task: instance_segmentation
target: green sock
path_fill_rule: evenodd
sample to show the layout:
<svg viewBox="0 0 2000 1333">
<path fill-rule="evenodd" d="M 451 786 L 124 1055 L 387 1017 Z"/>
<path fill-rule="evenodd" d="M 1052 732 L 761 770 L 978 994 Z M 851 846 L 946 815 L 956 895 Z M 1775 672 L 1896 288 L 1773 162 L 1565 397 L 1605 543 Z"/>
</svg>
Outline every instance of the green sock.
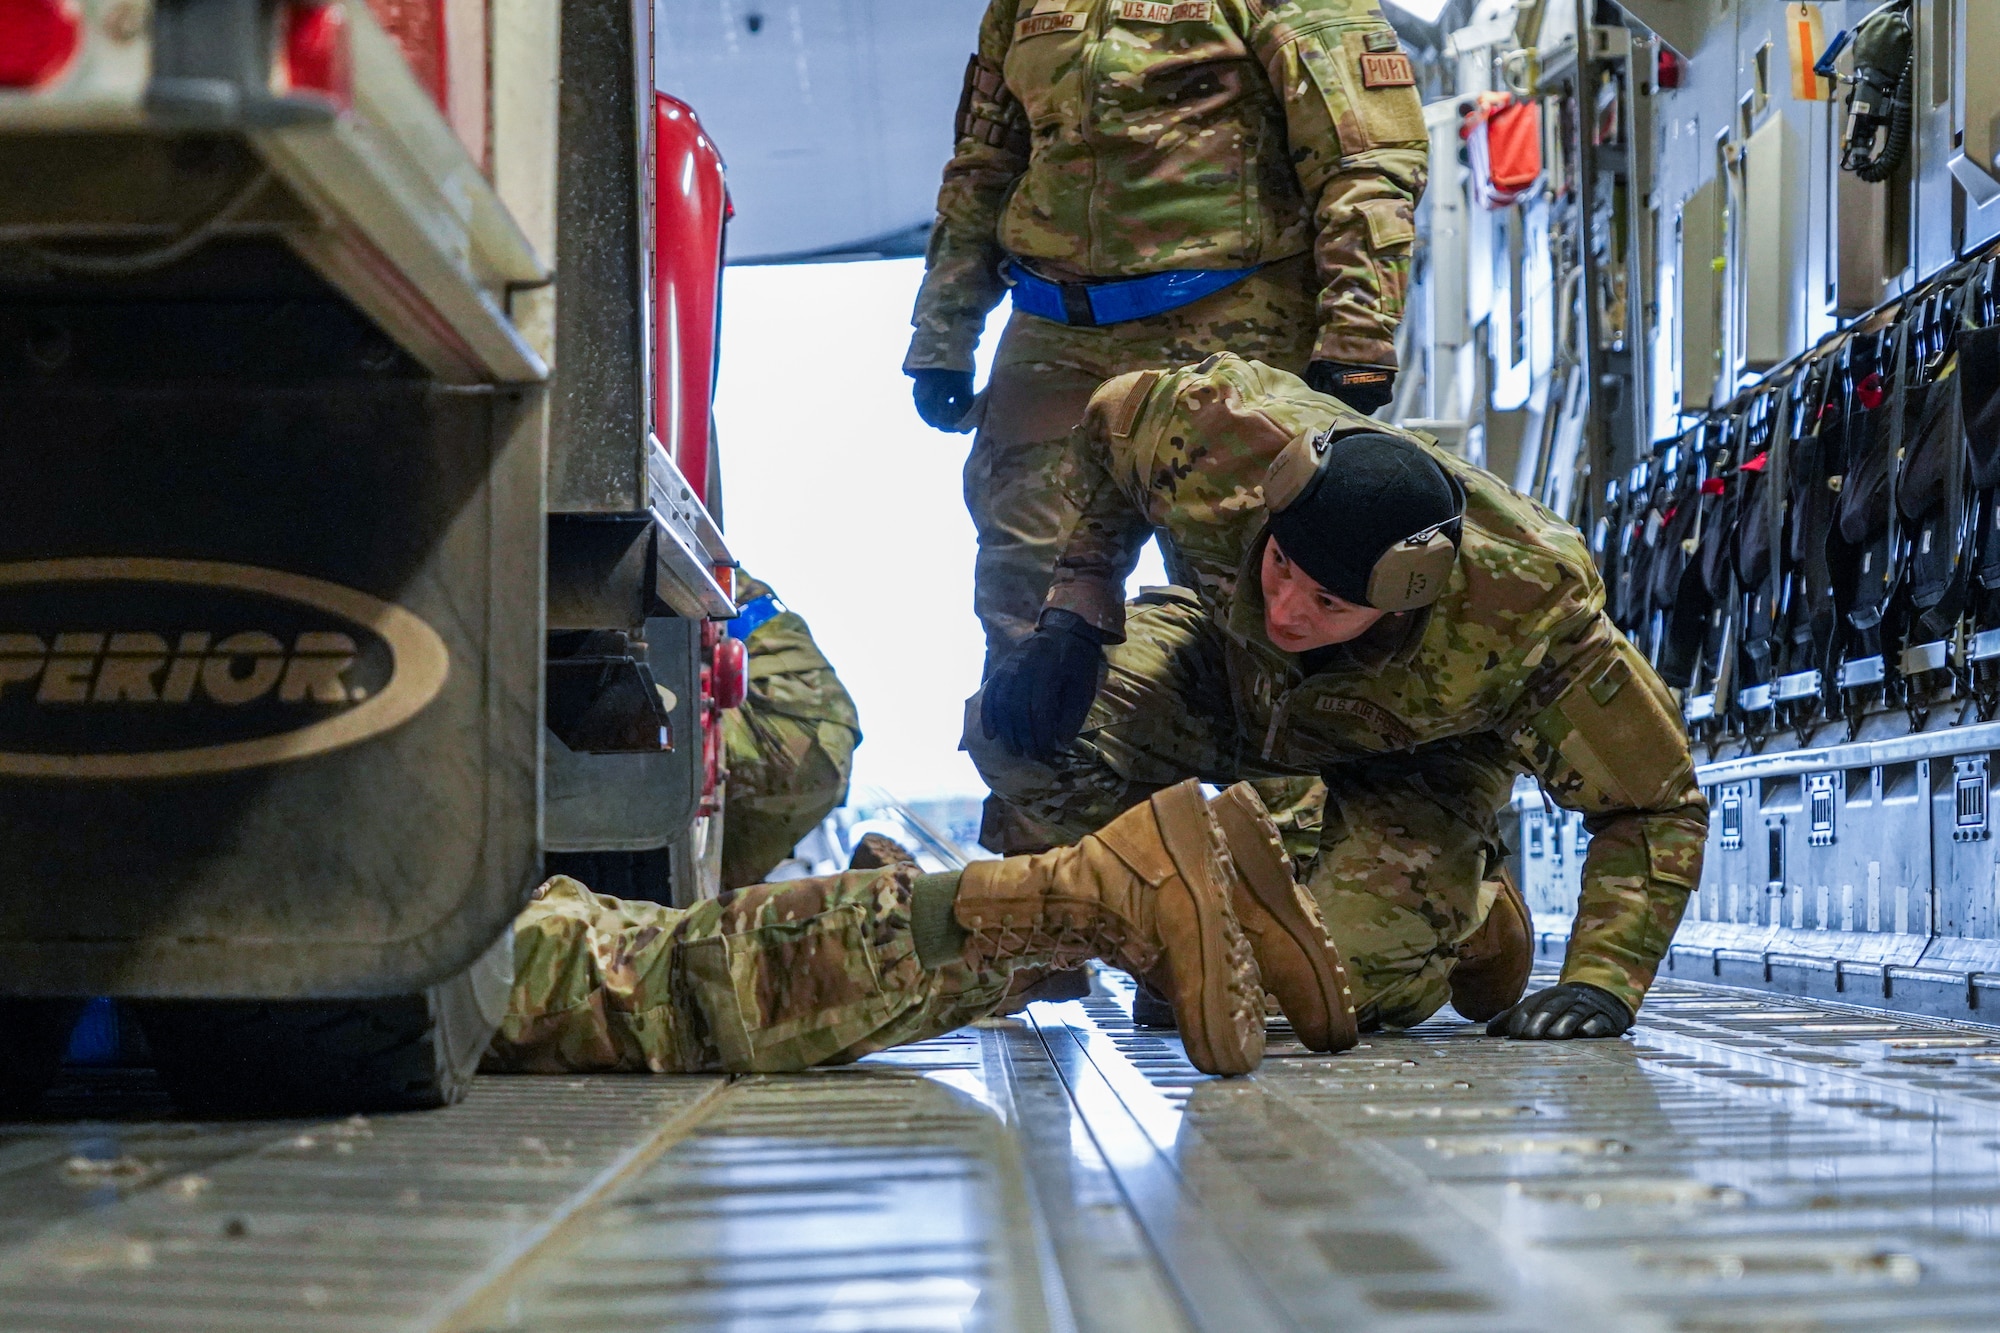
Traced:
<svg viewBox="0 0 2000 1333">
<path fill-rule="evenodd" d="M 919 963 L 925 970 L 933 970 L 959 960 L 962 948 L 969 935 L 955 920 L 954 903 L 960 880 L 960 872 L 924 875 L 915 880 L 911 889 L 912 932 Z"/>
</svg>

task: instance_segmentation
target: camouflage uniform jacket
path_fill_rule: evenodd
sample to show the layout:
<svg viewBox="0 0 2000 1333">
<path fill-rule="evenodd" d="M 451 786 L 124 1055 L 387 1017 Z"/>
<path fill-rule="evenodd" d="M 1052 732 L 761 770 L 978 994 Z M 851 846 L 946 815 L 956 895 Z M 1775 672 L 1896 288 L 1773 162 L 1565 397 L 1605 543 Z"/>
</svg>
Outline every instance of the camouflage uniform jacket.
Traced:
<svg viewBox="0 0 2000 1333">
<path fill-rule="evenodd" d="M 1373 0 L 990 0 L 959 111 L 955 154 L 945 171 L 906 368 L 970 369 L 983 320 L 1004 293 L 998 265 L 1006 253 L 1021 257 L 1051 278 L 1116 278 L 1169 270 L 1243 268 L 1313 251 L 1322 285 L 1317 359 L 1392 366 L 1414 234 L 1413 208 L 1425 185 L 1429 144 L 1411 68 Z"/>
<path fill-rule="evenodd" d="M 845 799 L 860 732 L 854 702 L 814 640 L 803 617 L 781 609 L 747 633 L 749 689 L 742 706 L 726 715 L 721 732 L 729 777 L 721 870 L 725 889 L 762 881 L 792 850 L 796 842 Z M 737 593 L 739 612 L 772 593 L 770 587 L 738 570 Z"/>
<path fill-rule="evenodd" d="M 749 702 L 758 710 L 815 723 L 831 723 L 852 731 L 857 744 L 861 733 L 855 705 L 810 633 L 804 618 L 786 609 L 754 629 L 748 642 Z M 739 569 L 735 582 L 735 596 L 739 610 L 772 593 L 772 588 Z"/>
<path fill-rule="evenodd" d="M 1604 588 L 1580 533 L 1539 504 L 1416 436 L 1465 489 L 1468 505 L 1460 556 L 1444 596 L 1425 611 L 1390 617 L 1314 676 L 1265 636 L 1259 567 L 1266 530 L 1260 483 L 1277 453 L 1302 430 L 1384 430 L 1282 372 L 1223 353 L 1189 369 L 1119 376 L 1099 390 L 1073 440 L 1065 481 L 1083 514 L 1063 555 L 1047 605 L 1080 613 L 1115 639 L 1123 634 L 1122 584 L 1144 542 L 1159 531 L 1182 580 L 1194 585 L 1228 645 L 1230 683 L 1247 759 L 1302 772 L 1325 771 L 1348 757 L 1402 750 L 1478 732 L 1497 733 L 1559 803 L 1584 812 L 1592 837 L 1565 978 L 1603 986 L 1637 1007 L 1698 880 L 1707 813 L 1676 709 L 1652 668 L 1604 614 Z"/>
</svg>

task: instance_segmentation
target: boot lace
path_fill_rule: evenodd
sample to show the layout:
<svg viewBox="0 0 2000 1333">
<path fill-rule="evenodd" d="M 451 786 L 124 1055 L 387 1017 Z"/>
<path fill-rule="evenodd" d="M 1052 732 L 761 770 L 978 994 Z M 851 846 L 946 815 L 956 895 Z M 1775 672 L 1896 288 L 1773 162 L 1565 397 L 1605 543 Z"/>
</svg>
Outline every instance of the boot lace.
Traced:
<svg viewBox="0 0 2000 1333">
<path fill-rule="evenodd" d="M 1073 967 L 1095 957 L 1138 975 L 1150 971 L 1159 961 L 1161 950 L 1131 923 L 1091 903 L 1089 914 L 1098 918 L 1089 929 L 1069 919 L 1051 902 L 1025 926 L 990 925 L 974 933 L 973 940 L 983 959 L 1005 959 L 1056 967 Z"/>
</svg>

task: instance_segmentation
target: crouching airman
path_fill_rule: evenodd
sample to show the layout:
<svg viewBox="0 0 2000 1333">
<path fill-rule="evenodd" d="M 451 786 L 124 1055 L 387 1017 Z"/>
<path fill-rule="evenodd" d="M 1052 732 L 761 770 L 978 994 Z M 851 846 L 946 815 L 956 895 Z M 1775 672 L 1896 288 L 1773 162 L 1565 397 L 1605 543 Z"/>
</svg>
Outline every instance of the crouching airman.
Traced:
<svg viewBox="0 0 2000 1333">
<path fill-rule="evenodd" d="M 1172 783 L 1318 775 L 1327 787 L 1317 851 L 1305 879 L 1348 968 L 1362 1026 L 1411 1026 L 1453 999 L 1463 1011 L 1496 1013 L 1490 1031 L 1525 1037 L 1611 1036 L 1629 1029 L 1699 877 L 1707 811 L 1671 697 L 1648 663 L 1603 613 L 1604 590 L 1581 533 L 1529 498 L 1421 438 L 1384 428 L 1283 372 L 1224 353 L 1182 370 L 1122 375 L 1099 389 L 1072 441 L 1066 481 L 1080 512 L 1033 636 L 998 668 L 970 713 L 966 742 L 989 785 L 1028 813 L 1073 838 Z M 1497 820 L 1520 773 L 1532 774 L 1556 802 L 1584 813 L 1591 840 L 1561 982 L 1517 1003 L 1531 960 L 1525 908 L 1495 873 L 1504 850 Z M 1150 591 L 1128 610 L 1122 588 L 1141 545 L 1158 533 L 1186 587 Z"/>
</svg>

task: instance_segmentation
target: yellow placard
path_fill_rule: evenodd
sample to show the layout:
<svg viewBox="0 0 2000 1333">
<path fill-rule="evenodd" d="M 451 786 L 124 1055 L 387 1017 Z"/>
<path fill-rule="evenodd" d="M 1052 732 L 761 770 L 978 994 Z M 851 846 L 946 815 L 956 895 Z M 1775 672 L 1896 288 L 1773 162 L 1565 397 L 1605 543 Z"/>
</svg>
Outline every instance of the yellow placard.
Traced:
<svg viewBox="0 0 2000 1333">
<path fill-rule="evenodd" d="M 1831 100 L 1834 82 L 1814 73 L 1813 68 L 1825 46 L 1823 23 L 1820 4 L 1814 3 L 1788 3 L 1785 7 L 1785 21 L 1790 62 L 1792 97 L 1799 100 L 1818 101 Z"/>
</svg>

